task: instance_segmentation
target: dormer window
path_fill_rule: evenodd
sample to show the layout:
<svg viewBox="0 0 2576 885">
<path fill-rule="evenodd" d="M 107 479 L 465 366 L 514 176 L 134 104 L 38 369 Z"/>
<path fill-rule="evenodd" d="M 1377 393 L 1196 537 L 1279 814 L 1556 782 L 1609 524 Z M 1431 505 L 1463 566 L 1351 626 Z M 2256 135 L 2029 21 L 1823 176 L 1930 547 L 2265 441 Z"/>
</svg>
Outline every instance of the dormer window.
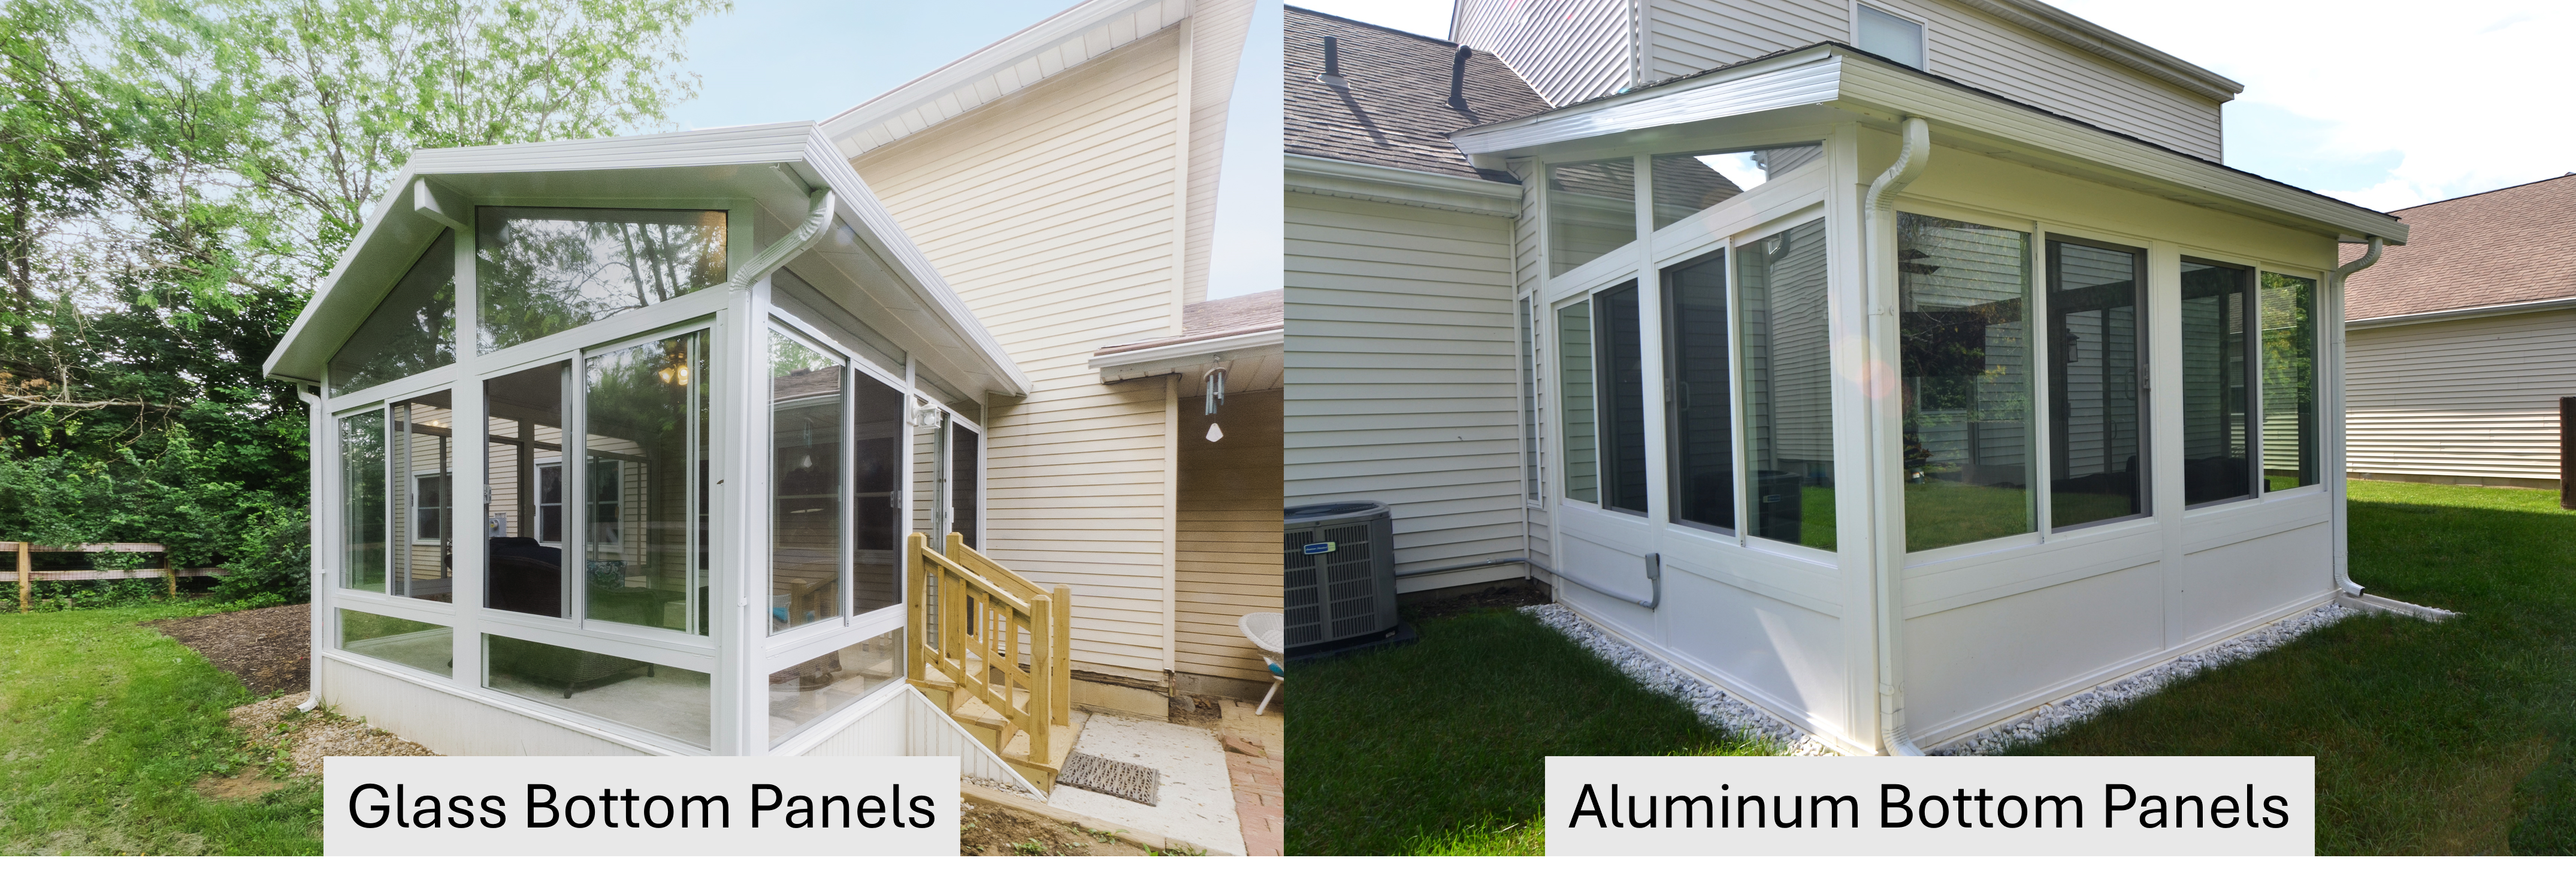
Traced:
<svg viewBox="0 0 2576 885">
<path fill-rule="evenodd" d="M 1860 49 L 1920 70 L 1927 66 L 1923 23 L 1864 4 L 1856 4 L 1854 27 L 1856 45 Z"/>
</svg>

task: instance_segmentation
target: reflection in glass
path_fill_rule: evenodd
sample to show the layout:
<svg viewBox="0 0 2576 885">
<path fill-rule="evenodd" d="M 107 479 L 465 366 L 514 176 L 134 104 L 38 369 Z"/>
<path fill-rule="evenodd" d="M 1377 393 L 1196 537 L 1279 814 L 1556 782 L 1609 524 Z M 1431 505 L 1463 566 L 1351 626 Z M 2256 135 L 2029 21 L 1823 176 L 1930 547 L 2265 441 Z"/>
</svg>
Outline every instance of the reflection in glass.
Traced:
<svg viewBox="0 0 2576 885">
<path fill-rule="evenodd" d="M 863 373 L 855 373 L 852 401 L 854 412 L 854 540 L 856 551 L 852 574 L 852 614 L 862 614 L 901 602 L 899 537 L 901 445 L 905 441 L 904 396 L 893 387 Z"/>
<path fill-rule="evenodd" d="M 1544 495 L 1541 489 L 1538 439 L 1539 425 L 1536 411 L 1535 372 L 1533 341 L 1532 300 L 1524 299 L 1518 302 L 1518 325 L 1521 381 L 1520 390 L 1520 409 L 1523 429 L 1524 497 L 1535 501 Z"/>
<path fill-rule="evenodd" d="M 1819 143 L 1775 148 L 1721 153 L 1654 156 L 1652 168 L 1654 225 L 1658 230 L 1821 158 L 1822 147 Z"/>
<path fill-rule="evenodd" d="M 337 396 L 454 363 L 455 262 L 453 233 L 442 233 L 329 361 L 330 395 Z"/>
<path fill-rule="evenodd" d="M 2035 503 L 2031 488 L 2032 394 L 2027 313 L 2030 290 L 2029 233 L 1904 213 L 1898 215 L 1898 268 L 1904 416 L 1905 507 L 1907 550 L 1925 550 L 2033 531 Z"/>
<path fill-rule="evenodd" d="M 1558 308 L 1558 334 L 1560 397 L 1558 410 L 1562 420 L 1565 496 L 1574 500 L 1599 503 L 1599 488 L 1593 383 L 1592 305 L 1586 300 Z"/>
<path fill-rule="evenodd" d="M 704 748 L 711 746 L 712 701 L 710 677 L 707 673 L 599 653 L 487 634 L 485 639 L 485 687 L 630 726 Z"/>
<path fill-rule="evenodd" d="M 815 721 L 847 707 L 876 690 L 897 684 L 903 677 L 902 627 L 802 662 L 770 674 L 768 679 L 770 746 L 776 747 Z"/>
<path fill-rule="evenodd" d="M 2184 493 L 2186 505 L 2228 500 L 2254 494 L 2247 378 L 2253 316 L 2250 309 L 2251 272 L 2247 269 L 2213 264 L 2185 256 L 2180 264 L 2181 296 L 2180 304 Z"/>
<path fill-rule="evenodd" d="M 570 208 L 484 207 L 477 209 L 477 252 L 478 352 L 488 353 L 691 293 L 721 283 L 726 269 L 726 215 L 719 211 Z"/>
<path fill-rule="evenodd" d="M 1547 168 L 1547 216 L 1550 276 L 1559 275 L 1636 240 L 1634 160 L 1630 157 L 1606 160 L 1555 165 Z"/>
<path fill-rule="evenodd" d="M 1725 253 L 1721 250 L 1701 260 L 1665 271 L 1662 290 L 1666 304 L 1666 374 L 1673 388 L 1667 393 L 1674 521 L 1729 533 L 1736 526 L 1730 338 L 1726 285 Z"/>
<path fill-rule="evenodd" d="M 386 427 L 384 411 L 373 409 L 338 419 L 339 452 L 343 512 L 340 588 L 381 593 L 387 590 L 388 502 L 386 484 Z"/>
<path fill-rule="evenodd" d="M 773 329 L 770 333 L 771 436 L 772 442 L 771 586 L 769 632 L 776 633 L 792 627 L 842 617 L 840 567 L 842 560 L 842 449 L 840 444 L 845 370 L 840 362 Z"/>
<path fill-rule="evenodd" d="M 1738 248 L 1742 386 L 1746 416 L 1745 449 L 1751 480 L 1746 490 L 1751 535 L 1827 550 L 1836 549 L 1830 351 L 1825 223 L 1821 218 Z"/>
<path fill-rule="evenodd" d="M 2048 360 L 2051 403 L 2051 525 L 2061 528 L 2145 514 L 2142 405 L 2143 361 L 2139 281 L 2143 274 L 2144 252 L 2051 239 L 2048 244 Z"/>
<path fill-rule="evenodd" d="M 339 649 L 445 676 L 452 675 L 452 628 L 433 624 L 348 609 L 339 609 Z"/>
<path fill-rule="evenodd" d="M 1594 327 L 1598 329 L 1595 378 L 1599 388 L 1597 424 L 1601 435 L 1603 494 L 1602 507 L 1642 515 L 1648 509 L 1643 419 L 1644 415 L 1638 288 L 1633 281 L 1594 295 Z"/>
<path fill-rule="evenodd" d="M 588 357 L 586 364 L 585 427 L 582 469 L 586 473 L 581 573 L 586 618 L 705 634 L 704 560 L 694 555 L 702 542 L 704 398 L 706 384 L 704 333 L 694 332 Z"/>
<path fill-rule="evenodd" d="M 569 363 L 555 363 L 484 381 L 486 456 L 484 539 L 486 558 L 485 606 L 491 608 L 550 617 L 564 616 L 567 587 L 562 570 L 563 412 Z"/>
<path fill-rule="evenodd" d="M 392 546 L 391 594 L 444 603 L 452 600 L 454 532 L 453 505 L 451 498 L 454 424 L 450 393 L 444 390 L 390 405 L 394 492 L 400 498 L 392 509 L 394 523 L 391 536 L 400 540 Z"/>
<path fill-rule="evenodd" d="M 2315 361 L 2318 330 L 2315 309 L 2316 281 L 2267 271 L 2263 273 L 2260 309 L 2262 360 L 2262 456 L 2266 490 L 2281 490 L 2320 483 Z"/>
</svg>

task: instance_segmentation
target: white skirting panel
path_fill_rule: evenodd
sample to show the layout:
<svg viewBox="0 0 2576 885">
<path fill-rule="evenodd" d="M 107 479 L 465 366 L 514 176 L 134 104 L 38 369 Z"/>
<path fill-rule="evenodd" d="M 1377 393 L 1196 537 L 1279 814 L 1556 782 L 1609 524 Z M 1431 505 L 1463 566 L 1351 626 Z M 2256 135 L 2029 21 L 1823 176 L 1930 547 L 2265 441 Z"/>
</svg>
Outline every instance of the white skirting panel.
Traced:
<svg viewBox="0 0 2576 885">
<path fill-rule="evenodd" d="M 439 754 L 453 756 L 531 756 L 656 755 L 642 749 L 551 723 L 499 706 L 388 675 L 325 655 L 315 656 L 316 683 L 324 687 L 324 701 L 346 716 L 361 719 Z"/>
<path fill-rule="evenodd" d="M 1013 786 L 1034 797 L 1046 795 L 913 687 L 907 685 L 899 689 L 902 697 L 881 707 L 867 719 L 884 721 L 890 727 L 901 727 L 900 754 L 910 756 L 957 756 L 962 777 Z M 852 730 L 873 727 L 864 721 L 852 726 Z"/>
</svg>

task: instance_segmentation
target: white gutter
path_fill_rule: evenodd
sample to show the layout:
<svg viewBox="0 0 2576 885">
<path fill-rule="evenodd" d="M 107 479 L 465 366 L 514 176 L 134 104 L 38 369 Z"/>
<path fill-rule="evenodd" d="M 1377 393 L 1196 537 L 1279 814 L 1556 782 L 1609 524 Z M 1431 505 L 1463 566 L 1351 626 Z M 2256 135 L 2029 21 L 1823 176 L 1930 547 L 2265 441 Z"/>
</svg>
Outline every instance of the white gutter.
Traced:
<svg viewBox="0 0 2576 885">
<path fill-rule="evenodd" d="M 1221 355 L 1231 351 L 1283 346 L 1284 342 L 1284 326 L 1250 331 L 1241 334 L 1174 343 L 1169 345 L 1095 355 L 1088 362 L 1088 368 L 1107 371 L 1173 360 L 1194 360 Z"/>
<path fill-rule="evenodd" d="M 2343 363 L 2345 330 L 2342 321 L 2344 285 L 2348 277 L 2370 267 L 2381 258 L 2385 243 L 2381 237 L 2370 236 L 2366 253 L 2353 261 L 2337 267 L 2328 280 L 2329 316 L 2338 320 L 2330 324 L 2328 364 L 2337 367 L 2320 420 L 2333 420 L 2327 440 L 2331 448 L 2323 466 L 2330 468 L 2325 478 L 2330 496 L 2330 513 L 2333 524 L 2333 563 L 2335 584 L 2345 595 L 2358 598 L 2366 591 L 2349 577 L 2349 527 L 2345 462 L 2345 385 Z"/>
<path fill-rule="evenodd" d="M 809 191 L 809 214 L 797 228 L 758 253 L 749 261 L 736 268 L 729 278 L 729 285 L 736 291 L 746 290 L 757 281 L 768 276 L 800 255 L 815 244 L 834 218 L 837 210 L 837 198 L 829 187 Z"/>
<path fill-rule="evenodd" d="M 1886 756 L 1925 756 L 1905 730 L 1901 658 L 1902 568 L 1905 557 L 1901 444 L 1901 403 L 1892 376 L 1897 360 L 1871 360 L 1864 376 L 1870 392 L 1866 405 L 1868 438 L 1877 455 L 1867 460 L 1871 480 L 1872 578 L 1876 609 L 1880 743 Z M 1895 196 L 1925 171 L 1930 150 L 1927 120 L 1910 115 L 1903 120 L 1903 147 L 1899 156 L 1870 186 L 1863 204 L 1862 228 L 1867 332 L 1873 355 L 1900 340 L 1891 210 Z"/>
</svg>

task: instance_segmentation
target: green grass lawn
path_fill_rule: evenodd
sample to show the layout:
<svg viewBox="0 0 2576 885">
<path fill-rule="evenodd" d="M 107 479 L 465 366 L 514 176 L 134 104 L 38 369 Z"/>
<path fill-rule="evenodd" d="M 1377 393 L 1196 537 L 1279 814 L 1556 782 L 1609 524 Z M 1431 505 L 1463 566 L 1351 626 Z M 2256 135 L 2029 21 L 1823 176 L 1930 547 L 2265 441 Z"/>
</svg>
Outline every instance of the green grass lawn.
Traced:
<svg viewBox="0 0 2576 885">
<path fill-rule="evenodd" d="M 1762 754 L 1769 751 L 1706 726 L 1681 702 L 1648 691 L 1561 635 L 1512 609 L 1488 609 L 1414 622 L 1423 637 L 1416 645 L 1303 665 L 1286 740 L 1301 756 L 1286 774 L 1291 806 L 1286 849 L 1292 854 L 1542 854 L 1541 798 L 1545 756 L 1558 755 Z"/>
<path fill-rule="evenodd" d="M 2576 514 L 2557 509 L 2556 492 L 2359 482 L 2351 484 L 2352 560 L 2356 579 L 2379 595 L 2462 612 L 2442 624 L 2395 617 L 2352 618 L 2256 659 L 2210 672 L 2025 749 L 2038 754 L 2158 755 L 2312 755 L 2317 757 L 2318 851 L 2331 854 L 2452 853 L 2576 853 Z M 1423 640 L 1412 647 L 1302 667 L 1290 735 L 1302 757 L 1289 773 L 1292 854 L 1537 853 L 1545 846 L 1540 814 L 1544 756 L 1761 752 L 1702 725 L 1679 702 L 1652 695 L 1551 630 L 1514 611 L 1487 610 L 1417 623 Z"/>
<path fill-rule="evenodd" d="M 251 801 L 216 802 L 201 797 L 192 786 L 207 775 L 231 773 L 250 762 L 227 725 L 226 710 L 253 700 L 239 680 L 140 621 L 210 612 L 204 605 L 158 605 L 26 614 L 0 614 L 0 854 L 319 854 L 321 847 L 319 786 L 303 783 Z"/>
</svg>

